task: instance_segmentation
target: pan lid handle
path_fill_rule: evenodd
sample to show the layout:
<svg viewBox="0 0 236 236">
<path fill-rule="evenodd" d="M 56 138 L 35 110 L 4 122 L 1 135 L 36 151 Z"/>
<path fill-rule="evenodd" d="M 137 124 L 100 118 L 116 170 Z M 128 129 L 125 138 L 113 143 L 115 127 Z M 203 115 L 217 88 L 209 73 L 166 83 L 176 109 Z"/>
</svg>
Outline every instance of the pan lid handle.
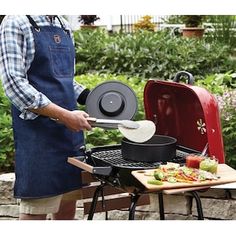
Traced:
<svg viewBox="0 0 236 236">
<path fill-rule="evenodd" d="M 180 71 L 178 72 L 177 72 L 173 80 L 175 82 L 179 82 L 181 77 L 185 76 L 186 78 L 187 76 L 188 82 L 189 85 L 193 85 L 194 83 L 194 78 L 192 74 L 186 71 Z"/>
</svg>

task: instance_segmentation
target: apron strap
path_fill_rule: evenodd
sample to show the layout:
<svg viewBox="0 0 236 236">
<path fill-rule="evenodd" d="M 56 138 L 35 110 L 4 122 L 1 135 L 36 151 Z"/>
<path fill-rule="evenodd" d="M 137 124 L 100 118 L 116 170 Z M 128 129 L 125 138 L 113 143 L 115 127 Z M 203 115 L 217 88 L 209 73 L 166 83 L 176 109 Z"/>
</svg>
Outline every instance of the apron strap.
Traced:
<svg viewBox="0 0 236 236">
<path fill-rule="evenodd" d="M 62 22 L 60 18 L 56 15 L 55 17 L 57 18 L 60 24 L 62 29 L 70 36 L 70 34 L 69 30 L 66 29 L 64 24 Z"/>
<path fill-rule="evenodd" d="M 26 15 L 29 20 L 31 24 L 34 28 L 36 31 L 40 31 L 40 28 L 30 15 Z M 70 36 L 70 34 L 69 30 L 66 29 L 64 24 L 62 22 L 60 18 L 56 15 L 55 17 L 57 18 L 60 24 L 62 29 Z"/>
<path fill-rule="evenodd" d="M 26 15 L 26 16 L 33 27 L 36 31 L 40 31 L 40 28 L 30 15 Z"/>
</svg>

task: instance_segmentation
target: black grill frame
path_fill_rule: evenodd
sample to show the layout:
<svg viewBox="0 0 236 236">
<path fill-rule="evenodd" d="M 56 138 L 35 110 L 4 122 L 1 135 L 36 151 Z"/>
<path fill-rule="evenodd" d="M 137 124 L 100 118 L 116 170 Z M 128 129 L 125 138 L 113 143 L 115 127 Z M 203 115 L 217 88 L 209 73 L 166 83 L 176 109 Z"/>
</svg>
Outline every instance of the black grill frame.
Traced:
<svg viewBox="0 0 236 236">
<path fill-rule="evenodd" d="M 115 187 L 121 188 L 129 192 L 136 192 L 143 191 L 144 187 L 132 174 L 131 172 L 135 170 L 151 169 L 155 169 L 161 164 L 165 164 L 165 162 L 160 163 L 160 162 L 153 163 L 143 162 L 136 162 L 124 159 L 121 154 L 121 145 L 108 145 L 106 146 L 95 147 L 90 150 L 84 150 L 85 154 L 85 162 L 93 167 L 94 171 L 93 172 L 94 176 L 99 180 Z M 190 153 L 200 153 L 195 150 L 180 146 L 177 146 L 177 153 L 176 158 L 170 161 L 183 164 L 185 163 L 185 156 Z M 98 172 L 98 168 L 100 169 Z M 122 162 L 122 164 L 119 163 Z"/>
</svg>

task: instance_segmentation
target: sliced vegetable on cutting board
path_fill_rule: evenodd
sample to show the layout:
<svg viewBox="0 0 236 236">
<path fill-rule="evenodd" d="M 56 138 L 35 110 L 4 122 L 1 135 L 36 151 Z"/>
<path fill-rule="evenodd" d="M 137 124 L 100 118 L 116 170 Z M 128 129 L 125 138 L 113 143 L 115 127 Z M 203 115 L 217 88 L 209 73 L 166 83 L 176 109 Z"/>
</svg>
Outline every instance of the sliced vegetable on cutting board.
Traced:
<svg viewBox="0 0 236 236">
<path fill-rule="evenodd" d="M 157 167 L 159 168 L 154 169 L 136 170 L 131 172 L 134 177 L 150 192 L 154 191 L 174 189 L 185 188 L 190 188 L 192 189 L 196 187 L 202 187 L 206 186 L 206 187 L 236 182 L 236 170 L 235 170 L 226 164 L 218 164 L 217 174 L 213 174 L 209 172 L 197 169 L 192 169 L 185 166 L 178 166 L 178 164 L 167 163 L 167 165 L 161 165 Z M 155 180 L 154 171 L 158 170 L 162 170 L 168 177 L 174 177 L 177 181 L 175 183 L 173 178 L 169 178 L 170 183 L 166 180 L 159 180 L 164 184 L 158 185 L 148 183 L 149 180 Z M 197 181 L 194 180 L 190 178 L 197 178 Z M 172 173 L 169 176 L 168 173 Z M 176 173 L 176 176 L 173 174 Z"/>
<path fill-rule="evenodd" d="M 163 185 L 164 182 L 173 183 L 178 183 L 176 182 L 185 183 L 189 183 L 200 182 L 208 180 L 216 180 L 218 179 L 217 175 L 207 171 L 194 168 L 190 168 L 186 166 L 184 166 L 180 167 L 180 165 L 175 163 L 168 163 L 165 165 L 160 165 L 160 167 L 159 168 L 154 170 L 152 174 L 149 173 L 149 176 L 153 177 L 148 180 L 149 185 L 150 184 L 156 184 L 154 180 L 161 181 Z"/>
<path fill-rule="evenodd" d="M 163 185 L 163 182 L 158 180 L 152 179 L 150 180 L 148 180 L 147 183 L 150 184 L 159 185 Z"/>
</svg>

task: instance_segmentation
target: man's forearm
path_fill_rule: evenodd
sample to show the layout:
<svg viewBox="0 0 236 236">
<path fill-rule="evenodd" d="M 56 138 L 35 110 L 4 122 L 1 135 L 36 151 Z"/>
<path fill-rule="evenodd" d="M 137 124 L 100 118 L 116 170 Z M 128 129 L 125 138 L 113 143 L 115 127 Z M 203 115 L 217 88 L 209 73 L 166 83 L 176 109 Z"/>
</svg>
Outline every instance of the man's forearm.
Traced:
<svg viewBox="0 0 236 236">
<path fill-rule="evenodd" d="M 30 111 L 40 115 L 46 116 L 53 119 L 59 120 L 63 122 L 69 114 L 70 111 L 67 110 L 53 103 L 51 103 L 46 106 L 41 108 L 33 109 L 29 109 Z"/>
<path fill-rule="evenodd" d="M 44 107 L 35 109 L 30 109 L 30 111 L 38 114 L 41 115 L 49 117 L 52 119 L 54 119 L 58 120 L 58 122 L 62 123 L 68 128 L 73 131 L 87 130 L 91 130 L 91 126 L 87 120 L 86 118 L 89 116 L 86 112 L 77 110 L 71 111 L 63 108 L 53 103 L 50 103 L 50 104 Z"/>
</svg>

